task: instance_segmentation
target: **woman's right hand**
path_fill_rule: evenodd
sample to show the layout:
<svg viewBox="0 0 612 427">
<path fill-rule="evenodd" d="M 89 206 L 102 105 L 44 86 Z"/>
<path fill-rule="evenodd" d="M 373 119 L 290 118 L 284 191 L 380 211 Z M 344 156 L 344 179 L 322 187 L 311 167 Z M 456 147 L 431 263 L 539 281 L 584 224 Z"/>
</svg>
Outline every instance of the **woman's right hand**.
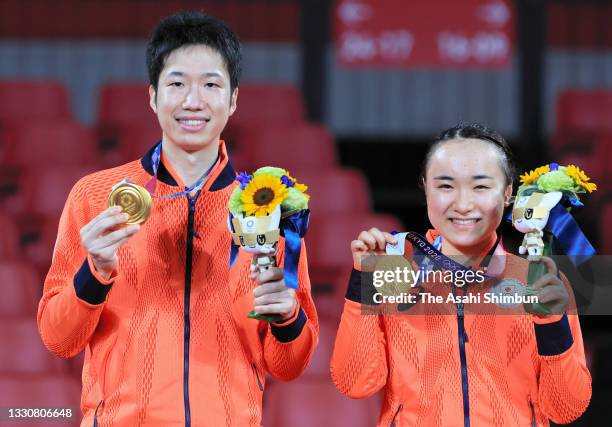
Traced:
<svg viewBox="0 0 612 427">
<path fill-rule="evenodd" d="M 140 225 L 136 224 L 116 229 L 116 227 L 125 224 L 129 217 L 127 214 L 122 213 L 120 207 L 115 206 L 105 210 L 83 227 L 80 231 L 81 241 L 92 261 L 97 272 L 106 280 L 110 279 L 112 273 L 116 270 L 118 261 L 117 254 L 117 249 L 140 229 Z"/>
<path fill-rule="evenodd" d="M 385 249 L 387 243 L 396 244 L 397 240 L 391 233 L 384 232 L 374 227 L 366 231 L 362 231 L 358 236 L 357 239 L 352 241 L 350 245 L 355 269 L 361 270 L 361 260 L 364 255 L 383 255 L 386 253 Z"/>
</svg>

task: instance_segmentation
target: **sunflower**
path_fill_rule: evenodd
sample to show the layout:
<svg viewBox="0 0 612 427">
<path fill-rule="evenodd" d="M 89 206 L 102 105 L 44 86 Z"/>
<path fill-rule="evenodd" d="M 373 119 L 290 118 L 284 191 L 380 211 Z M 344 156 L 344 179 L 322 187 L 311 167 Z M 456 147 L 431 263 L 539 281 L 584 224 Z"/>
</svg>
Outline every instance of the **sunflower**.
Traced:
<svg viewBox="0 0 612 427">
<path fill-rule="evenodd" d="M 241 199 L 246 216 L 252 216 L 259 217 L 271 214 L 277 206 L 281 204 L 286 197 L 287 187 L 282 183 L 280 178 L 267 174 L 254 175 L 253 179 L 248 183 L 242 192 Z"/>
<path fill-rule="evenodd" d="M 532 184 L 536 182 L 540 176 L 550 171 L 550 165 L 546 165 L 542 166 L 520 176 L 521 184 Z"/>
<path fill-rule="evenodd" d="M 593 191 L 597 190 L 597 184 L 590 182 L 590 178 L 580 169 L 574 165 L 568 165 L 565 170 L 566 175 L 573 178 L 577 185 L 578 185 L 590 193 Z"/>
<path fill-rule="evenodd" d="M 296 179 L 290 175 L 288 171 L 287 170 L 285 175 L 290 183 L 290 184 L 286 186 L 290 187 L 294 187 L 293 186 L 299 191 L 303 193 L 307 192 L 308 186 L 304 184 L 298 183 Z M 308 198 L 310 198 L 310 196 L 305 194 L 303 195 L 307 197 Z"/>
</svg>

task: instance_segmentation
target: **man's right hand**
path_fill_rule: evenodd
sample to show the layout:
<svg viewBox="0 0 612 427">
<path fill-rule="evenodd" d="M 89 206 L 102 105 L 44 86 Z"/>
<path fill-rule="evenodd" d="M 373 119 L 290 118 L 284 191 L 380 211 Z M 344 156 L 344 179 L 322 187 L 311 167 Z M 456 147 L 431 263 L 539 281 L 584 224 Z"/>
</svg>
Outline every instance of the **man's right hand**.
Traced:
<svg viewBox="0 0 612 427">
<path fill-rule="evenodd" d="M 106 280 L 110 279 L 112 273 L 116 270 L 118 261 L 117 254 L 117 249 L 141 228 L 138 224 L 117 228 L 128 220 L 128 215 L 121 212 L 121 208 L 116 206 L 107 209 L 101 213 L 80 230 L 80 234 L 82 243 L 91 258 L 97 272 Z"/>
</svg>

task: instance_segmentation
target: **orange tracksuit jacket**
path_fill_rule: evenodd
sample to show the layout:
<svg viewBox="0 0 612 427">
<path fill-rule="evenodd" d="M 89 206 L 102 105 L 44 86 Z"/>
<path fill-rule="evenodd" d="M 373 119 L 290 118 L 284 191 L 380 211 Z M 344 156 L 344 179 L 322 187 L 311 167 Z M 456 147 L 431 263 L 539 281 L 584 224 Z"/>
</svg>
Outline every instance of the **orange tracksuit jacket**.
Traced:
<svg viewBox="0 0 612 427">
<path fill-rule="evenodd" d="M 591 393 L 591 377 L 586 365 L 578 315 L 567 315 L 541 319 L 528 314 L 520 315 L 464 314 L 458 308 L 455 314 L 404 314 L 382 315 L 362 314 L 360 301 L 362 273 L 353 270 L 331 362 L 331 376 L 338 390 L 353 398 L 367 398 L 385 387 L 383 406 L 378 422 L 378 426 L 482 426 L 507 427 L 549 426 L 549 419 L 557 423 L 568 423 L 579 417 L 589 404 Z M 526 284 L 528 262 L 516 256 L 507 253 L 503 278 L 514 278 Z M 430 232 L 427 240 L 433 241 L 438 233 Z"/>
<path fill-rule="evenodd" d="M 306 367 L 318 341 L 318 322 L 311 296 L 304 246 L 299 263 L 298 310 L 293 318 L 278 326 L 246 318 L 252 308 L 254 283 L 248 277 L 250 257 L 241 251 L 231 271 L 229 265 L 230 236 L 227 227 L 227 203 L 234 186 L 235 173 L 220 142 L 220 160 L 196 200 L 190 201 L 184 196 L 168 199 L 153 199 L 152 213 L 139 232 L 118 250 L 119 263 L 116 276 L 107 283 L 96 273 L 80 241 L 80 229 L 104 209 L 112 186 L 126 177 L 143 186 L 152 178 L 151 151 L 140 160 L 90 175 L 80 180 L 71 191 L 62 214 L 51 267 L 46 279 L 38 311 L 38 325 L 43 342 L 50 351 L 61 357 L 72 357 L 85 350 L 81 404 L 83 415 L 82 426 L 257 426 L 261 424 L 262 400 L 266 373 L 283 380 L 295 379 Z M 169 167 L 161 162 L 156 193 L 162 196 L 182 191 Z M 283 240 L 279 244 L 279 263 L 283 264 Z"/>
</svg>

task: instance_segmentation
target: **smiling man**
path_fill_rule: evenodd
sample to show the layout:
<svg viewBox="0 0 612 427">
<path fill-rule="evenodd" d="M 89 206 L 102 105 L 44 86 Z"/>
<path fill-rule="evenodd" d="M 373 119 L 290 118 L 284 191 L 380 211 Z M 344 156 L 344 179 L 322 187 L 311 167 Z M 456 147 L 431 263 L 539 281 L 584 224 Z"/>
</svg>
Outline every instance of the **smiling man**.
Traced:
<svg viewBox="0 0 612 427">
<path fill-rule="evenodd" d="M 250 273 L 248 256 L 243 255 L 229 268 L 230 237 L 227 228 L 227 203 L 235 184 L 235 176 L 220 134 L 237 106 L 239 80 L 241 69 L 241 46 L 235 34 L 222 22 L 197 12 L 183 12 L 164 19 L 154 31 L 147 47 L 150 104 L 162 127 L 162 138 L 141 159 L 82 178 L 70 193 L 61 218 L 53 259 L 37 314 L 41 338 L 50 351 L 62 357 L 71 357 L 85 350 L 81 407 L 83 414 L 82 426 L 260 426 L 266 372 L 285 381 L 299 376 L 308 363 L 318 339 L 317 317 L 311 297 L 304 247 L 298 266 L 299 286 L 297 293 L 285 286 L 282 268 L 273 268 L 260 274 Z M 133 193 L 121 193 L 131 209 L 107 208 L 109 195 L 134 184 L 141 186 L 141 198 L 132 203 Z M 254 307 L 258 313 L 272 313 L 281 316 L 276 324 L 248 319 L 246 313 Z M 152 199 L 149 218 L 134 216 L 135 207 Z M 282 260 L 283 240 L 278 249 Z"/>
</svg>

